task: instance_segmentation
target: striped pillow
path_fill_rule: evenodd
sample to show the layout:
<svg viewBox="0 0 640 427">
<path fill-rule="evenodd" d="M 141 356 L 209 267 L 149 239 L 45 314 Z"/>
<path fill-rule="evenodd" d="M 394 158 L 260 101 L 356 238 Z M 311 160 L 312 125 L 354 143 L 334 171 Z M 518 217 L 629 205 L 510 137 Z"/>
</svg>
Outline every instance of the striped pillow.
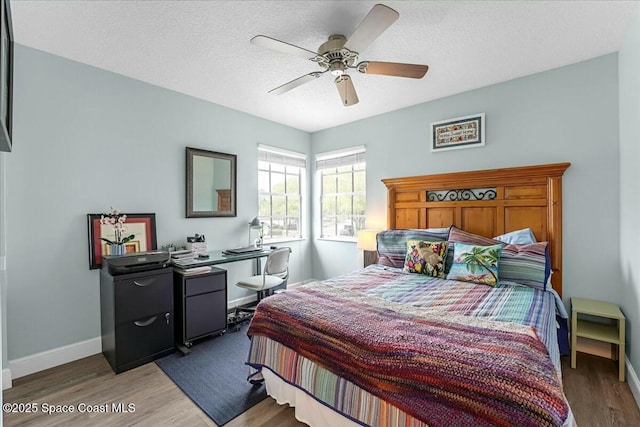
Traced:
<svg viewBox="0 0 640 427">
<path fill-rule="evenodd" d="M 452 225 L 449 237 L 449 252 L 446 259 L 445 271 L 449 272 L 453 258 L 453 247 L 455 242 L 484 246 L 498 244 L 504 245 L 500 259 L 499 280 L 512 281 L 542 290 L 547 290 L 547 281 L 550 275 L 550 260 L 548 250 L 548 242 L 541 242 L 525 245 L 506 245 L 499 241 L 462 230 Z"/>
<path fill-rule="evenodd" d="M 447 241 L 449 237 L 449 228 L 440 228 L 436 229 L 416 229 L 388 230 L 377 233 L 378 263 L 390 267 L 403 268 L 407 252 L 407 240 L 414 239 L 424 241 Z"/>
<path fill-rule="evenodd" d="M 548 250 L 548 241 L 524 245 L 507 245 L 503 248 L 500 261 L 499 279 L 512 281 L 542 290 L 547 290 L 547 282 L 550 275 L 550 260 Z"/>
</svg>

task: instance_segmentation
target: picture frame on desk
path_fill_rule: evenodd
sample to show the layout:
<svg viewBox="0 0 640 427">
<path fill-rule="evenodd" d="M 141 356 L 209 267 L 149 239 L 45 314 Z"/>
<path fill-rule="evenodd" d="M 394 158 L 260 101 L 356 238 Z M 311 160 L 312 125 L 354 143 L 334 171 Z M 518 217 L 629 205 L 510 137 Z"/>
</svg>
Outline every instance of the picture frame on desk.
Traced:
<svg viewBox="0 0 640 427">
<path fill-rule="evenodd" d="M 8 152 L 12 151 L 12 119 L 13 113 L 12 109 L 13 103 L 13 73 L 14 51 L 13 32 L 12 28 L 10 4 L 9 0 L 0 0 L 0 151 Z"/>
<path fill-rule="evenodd" d="M 124 224 L 126 231 L 126 235 L 135 234 L 134 239 L 125 244 L 127 253 L 151 251 L 157 249 L 156 224 L 155 213 L 126 213 L 126 220 Z M 114 233 L 113 226 L 100 224 L 100 220 L 103 214 L 87 214 L 89 251 L 89 261 L 90 269 L 96 269 L 101 268 L 101 261 L 102 255 L 108 255 L 105 243 L 101 238 L 105 238 L 110 240 L 114 240 Z"/>
</svg>

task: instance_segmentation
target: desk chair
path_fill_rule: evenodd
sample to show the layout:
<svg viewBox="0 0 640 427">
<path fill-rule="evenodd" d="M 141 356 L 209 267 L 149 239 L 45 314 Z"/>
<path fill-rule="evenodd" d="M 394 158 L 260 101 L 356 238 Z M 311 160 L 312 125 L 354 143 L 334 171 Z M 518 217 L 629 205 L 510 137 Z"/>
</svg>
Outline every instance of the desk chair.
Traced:
<svg viewBox="0 0 640 427">
<path fill-rule="evenodd" d="M 288 268 L 288 263 L 291 251 L 288 247 L 274 249 L 268 256 L 264 267 L 263 274 L 254 276 L 240 281 L 236 284 L 239 287 L 256 291 L 258 304 L 264 298 L 272 294 L 272 289 L 286 283 L 289 275 Z M 234 321 L 238 324 L 242 321 L 251 317 L 251 315 L 241 318 L 240 313 L 245 312 L 251 314 L 255 312 L 255 306 L 243 308 L 236 307 L 234 315 Z"/>
</svg>

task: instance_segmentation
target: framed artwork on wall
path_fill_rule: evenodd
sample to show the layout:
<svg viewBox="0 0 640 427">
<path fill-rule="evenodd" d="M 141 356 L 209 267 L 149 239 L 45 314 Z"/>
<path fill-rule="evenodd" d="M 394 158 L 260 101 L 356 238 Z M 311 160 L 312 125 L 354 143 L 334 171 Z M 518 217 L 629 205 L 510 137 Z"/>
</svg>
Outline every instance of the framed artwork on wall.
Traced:
<svg viewBox="0 0 640 427">
<path fill-rule="evenodd" d="M 128 241 L 124 244 L 126 253 L 141 252 L 155 250 L 157 246 L 155 213 L 139 214 L 133 214 L 123 213 L 127 216 L 124 225 L 126 231 L 126 235 L 134 234 L 134 238 Z M 101 261 L 102 255 L 109 255 L 109 245 L 100 238 L 105 238 L 113 241 L 115 236 L 114 226 L 100 223 L 103 214 L 87 214 L 88 226 L 89 258 L 90 269 L 94 269 L 101 268 Z"/>
<path fill-rule="evenodd" d="M 434 152 L 465 148 L 485 146 L 485 117 L 484 113 L 475 114 L 431 123 L 431 151 Z"/>
<path fill-rule="evenodd" d="M 11 19 L 10 4 L 9 0 L 0 0 L 0 151 L 10 152 L 12 149 L 12 125 L 13 69 L 14 49 Z"/>
</svg>

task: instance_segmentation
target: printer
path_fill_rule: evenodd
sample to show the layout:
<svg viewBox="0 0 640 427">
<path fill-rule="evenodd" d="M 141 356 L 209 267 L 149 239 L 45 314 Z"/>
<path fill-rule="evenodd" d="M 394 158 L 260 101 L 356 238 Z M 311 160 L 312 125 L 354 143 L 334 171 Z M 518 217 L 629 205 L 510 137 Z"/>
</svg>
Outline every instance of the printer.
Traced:
<svg viewBox="0 0 640 427">
<path fill-rule="evenodd" d="M 146 271 L 171 267 L 170 254 L 168 251 L 149 251 L 147 252 L 140 252 L 123 255 L 108 255 L 102 256 L 102 269 L 107 273 L 113 276 L 135 272 Z"/>
</svg>

